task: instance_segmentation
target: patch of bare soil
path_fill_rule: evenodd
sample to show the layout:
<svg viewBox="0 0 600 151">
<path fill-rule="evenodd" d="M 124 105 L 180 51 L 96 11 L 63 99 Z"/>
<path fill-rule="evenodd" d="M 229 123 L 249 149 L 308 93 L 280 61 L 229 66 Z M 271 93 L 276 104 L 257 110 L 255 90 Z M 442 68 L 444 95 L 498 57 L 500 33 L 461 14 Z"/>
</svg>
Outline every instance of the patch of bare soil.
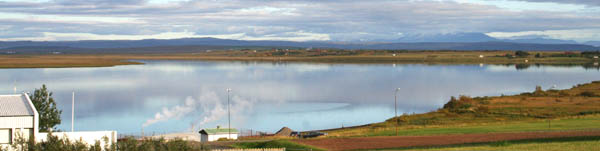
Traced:
<svg viewBox="0 0 600 151">
<path fill-rule="evenodd" d="M 394 148 L 423 146 L 433 146 L 472 143 L 490 142 L 510 140 L 535 139 L 544 138 L 576 137 L 579 136 L 600 136 L 600 131 L 566 131 L 564 132 L 534 132 L 512 133 L 498 133 L 476 134 L 441 135 L 435 136 L 392 136 L 370 137 L 331 138 L 311 139 L 304 139 L 292 140 L 295 142 L 303 144 L 310 145 L 330 150 L 345 150 L 368 149 Z"/>
</svg>

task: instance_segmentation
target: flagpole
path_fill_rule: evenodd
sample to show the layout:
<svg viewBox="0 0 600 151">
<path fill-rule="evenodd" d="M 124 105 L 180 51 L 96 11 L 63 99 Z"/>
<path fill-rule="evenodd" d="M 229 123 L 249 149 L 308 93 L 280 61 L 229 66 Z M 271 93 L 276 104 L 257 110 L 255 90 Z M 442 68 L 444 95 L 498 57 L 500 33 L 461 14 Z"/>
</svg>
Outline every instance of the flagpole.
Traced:
<svg viewBox="0 0 600 151">
<path fill-rule="evenodd" d="M 75 94 L 73 90 L 72 95 L 72 113 L 71 128 L 71 132 L 74 132 L 74 98 Z"/>
</svg>

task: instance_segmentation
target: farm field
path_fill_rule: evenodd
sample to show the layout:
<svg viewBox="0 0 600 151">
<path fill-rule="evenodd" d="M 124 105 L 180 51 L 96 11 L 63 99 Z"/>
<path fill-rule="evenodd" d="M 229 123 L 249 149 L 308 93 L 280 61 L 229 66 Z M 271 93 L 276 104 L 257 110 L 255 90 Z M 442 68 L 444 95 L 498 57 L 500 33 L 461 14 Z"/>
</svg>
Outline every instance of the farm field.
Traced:
<svg viewBox="0 0 600 151">
<path fill-rule="evenodd" d="M 459 144 L 477 143 L 494 142 L 510 140 L 538 139 L 545 138 L 564 138 L 569 137 L 600 136 L 600 131 L 571 131 L 569 132 L 533 132 L 511 133 L 494 133 L 472 134 L 448 135 L 420 136 L 391 136 L 369 137 L 332 138 L 299 140 L 293 140 L 296 142 L 303 144 L 310 145 L 331 150 L 343 150 L 376 149 L 411 147 L 428 146 L 437 146 Z"/>
</svg>

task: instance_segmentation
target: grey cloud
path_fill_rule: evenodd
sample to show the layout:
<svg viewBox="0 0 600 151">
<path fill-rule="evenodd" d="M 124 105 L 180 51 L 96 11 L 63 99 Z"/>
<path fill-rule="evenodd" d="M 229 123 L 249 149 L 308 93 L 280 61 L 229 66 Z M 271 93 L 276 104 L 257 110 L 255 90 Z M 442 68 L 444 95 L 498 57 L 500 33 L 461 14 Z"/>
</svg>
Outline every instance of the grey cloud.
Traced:
<svg viewBox="0 0 600 151">
<path fill-rule="evenodd" d="M 62 5 L 126 5 L 143 4 L 147 2 L 147 0 L 54 0 L 55 3 Z"/>
<path fill-rule="evenodd" d="M 512 0 L 515 1 L 519 1 L 536 2 L 551 2 L 555 3 L 572 4 L 588 5 L 591 6 L 600 6 L 600 1 L 598 0 Z"/>
<path fill-rule="evenodd" d="M 351 1 L 347 0 L 333 1 L 324 1 L 304 0 L 294 1 L 228 0 L 224 1 L 206 0 L 187 1 L 165 5 L 152 5 L 143 0 L 128 0 L 124 3 L 118 3 L 114 0 L 97 0 L 93 1 L 77 1 L 69 3 L 64 3 L 59 1 L 40 4 L 36 3 L 0 3 L 0 12 L 21 13 L 35 15 L 53 15 L 83 17 L 97 17 L 130 18 L 141 23 L 119 23 L 83 24 L 66 21 L 53 22 L 51 27 L 39 22 L 23 19 L 18 23 L 3 23 L 15 27 L 45 27 L 45 30 L 28 30 L 40 32 L 46 31 L 59 32 L 78 32 L 100 34 L 123 34 L 127 35 L 146 34 L 155 34 L 165 32 L 180 32 L 184 31 L 193 32 L 199 35 L 210 35 L 244 33 L 255 37 L 270 35 L 286 36 L 288 32 L 304 32 L 328 34 L 335 40 L 384 39 L 392 39 L 400 37 L 398 33 L 441 33 L 464 32 L 513 32 L 535 30 L 555 30 L 600 28 L 600 17 L 572 12 L 526 11 L 512 11 L 488 5 L 467 4 L 448 1 L 394 1 L 388 0 L 366 1 Z M 85 7 L 80 5 L 91 5 L 94 7 Z"/>
</svg>

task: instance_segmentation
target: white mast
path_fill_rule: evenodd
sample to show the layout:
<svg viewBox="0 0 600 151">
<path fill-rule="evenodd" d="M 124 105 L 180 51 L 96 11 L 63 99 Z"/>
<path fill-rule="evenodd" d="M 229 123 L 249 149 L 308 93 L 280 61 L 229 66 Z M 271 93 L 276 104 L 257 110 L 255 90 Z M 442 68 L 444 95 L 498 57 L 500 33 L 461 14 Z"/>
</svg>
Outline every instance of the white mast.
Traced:
<svg viewBox="0 0 600 151">
<path fill-rule="evenodd" d="M 74 130 L 74 98 L 75 94 L 73 90 L 72 95 L 72 113 L 71 128 L 72 133 Z"/>
<path fill-rule="evenodd" d="M 233 90 L 229 88 L 226 89 L 227 92 L 228 102 L 227 101 L 228 105 L 227 103 L 228 107 L 227 105 L 228 115 L 228 139 L 231 139 L 231 128 L 230 121 L 231 123 L 230 116 L 231 118 L 230 113 L 230 92 Z"/>
<path fill-rule="evenodd" d="M 14 89 L 12 90 L 14 90 L 14 94 L 18 94 L 17 93 L 16 80 L 14 80 L 14 84 L 12 85 L 14 85 Z"/>
</svg>

